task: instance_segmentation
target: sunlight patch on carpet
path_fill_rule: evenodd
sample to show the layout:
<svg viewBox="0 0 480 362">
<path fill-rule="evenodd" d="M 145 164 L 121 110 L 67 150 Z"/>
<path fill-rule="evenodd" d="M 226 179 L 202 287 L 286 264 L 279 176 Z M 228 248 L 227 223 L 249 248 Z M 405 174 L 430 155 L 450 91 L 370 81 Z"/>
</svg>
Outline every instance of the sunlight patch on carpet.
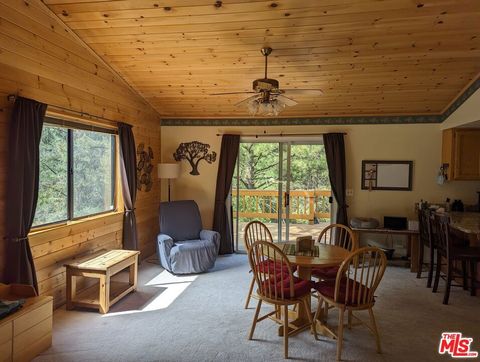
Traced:
<svg viewBox="0 0 480 362">
<path fill-rule="evenodd" d="M 199 275 L 194 275 L 178 276 L 170 274 L 166 269 L 143 285 L 139 285 L 138 290 L 134 293 L 128 295 L 125 300 L 112 307 L 112 311 L 101 317 L 107 317 L 145 312 L 149 312 L 168 308 L 191 284 Z M 149 296 L 148 301 L 144 299 L 145 295 Z M 154 295 L 149 295 L 148 292 L 152 292 Z"/>
</svg>

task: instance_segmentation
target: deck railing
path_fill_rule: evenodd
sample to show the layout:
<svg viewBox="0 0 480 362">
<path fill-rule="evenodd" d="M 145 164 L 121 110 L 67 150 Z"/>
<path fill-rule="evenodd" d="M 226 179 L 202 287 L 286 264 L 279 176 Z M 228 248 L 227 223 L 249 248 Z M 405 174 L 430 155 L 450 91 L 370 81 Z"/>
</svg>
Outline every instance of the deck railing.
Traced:
<svg viewBox="0 0 480 362">
<path fill-rule="evenodd" d="M 315 223 L 316 219 L 330 219 L 330 207 L 329 198 L 331 195 L 331 190 L 295 190 L 289 192 L 289 207 L 289 219 L 302 220 L 306 220 L 311 224 Z M 232 190 L 232 200 L 235 207 L 237 200 L 237 191 L 238 191 L 239 213 L 239 217 L 243 218 L 260 219 L 258 218 L 269 219 L 278 219 L 278 210 L 279 200 L 278 191 L 274 190 L 261 190 L 243 189 L 237 190 Z M 282 217 L 286 217 L 284 211 Z"/>
</svg>

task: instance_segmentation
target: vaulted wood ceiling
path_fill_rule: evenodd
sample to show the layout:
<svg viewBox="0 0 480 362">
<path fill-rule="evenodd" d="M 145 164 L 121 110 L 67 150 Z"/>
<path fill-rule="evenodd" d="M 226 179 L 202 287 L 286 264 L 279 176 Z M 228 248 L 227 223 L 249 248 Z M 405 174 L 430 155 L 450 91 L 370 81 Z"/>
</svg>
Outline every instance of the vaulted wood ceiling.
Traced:
<svg viewBox="0 0 480 362">
<path fill-rule="evenodd" d="M 268 45 L 275 50 L 269 59 L 269 76 L 278 80 L 283 88 L 321 88 L 325 93 L 321 96 L 297 96 L 298 105 L 287 109 L 281 116 L 440 114 L 480 72 L 480 0 L 333 0 L 311 1 L 285 0 L 258 1 L 238 0 L 127 0 L 105 1 L 79 0 L 42 0 L 45 4 L 117 71 L 165 117 L 247 117 L 246 110 L 233 106 L 248 95 L 210 96 L 211 93 L 251 90 L 253 80 L 263 76 L 263 60 L 259 49 Z"/>
</svg>

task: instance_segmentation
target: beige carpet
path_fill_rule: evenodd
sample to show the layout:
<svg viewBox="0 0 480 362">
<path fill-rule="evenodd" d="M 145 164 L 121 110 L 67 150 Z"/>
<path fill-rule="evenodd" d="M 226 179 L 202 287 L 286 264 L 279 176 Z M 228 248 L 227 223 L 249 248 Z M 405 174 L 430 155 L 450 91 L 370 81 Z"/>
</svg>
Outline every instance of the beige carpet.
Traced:
<svg viewBox="0 0 480 362">
<path fill-rule="evenodd" d="M 243 309 L 244 300 L 250 279 L 246 255 L 234 255 L 219 258 L 214 271 L 197 276 L 173 277 L 157 265 L 145 262 L 141 265 L 139 278 L 140 288 L 113 307 L 107 316 L 88 311 L 65 311 L 64 307 L 55 312 L 53 346 L 39 357 L 38 361 L 274 361 L 283 359 L 282 339 L 276 334 L 277 326 L 270 320 L 263 321 L 257 327 L 253 342 L 246 339 L 253 316 L 253 306 L 248 310 Z M 376 315 L 382 339 L 383 355 L 376 354 L 374 339 L 365 327 L 359 326 L 345 332 L 343 359 L 353 361 L 424 361 L 451 360 L 446 356 L 441 356 L 437 353 L 440 336 L 443 331 L 461 331 L 467 336 L 474 338 L 473 348 L 480 351 L 480 297 L 471 297 L 460 288 L 453 288 L 448 306 L 442 305 L 443 282 L 439 293 L 434 294 L 427 288 L 425 279 L 418 279 L 405 268 L 390 266 L 377 293 Z M 325 361 L 335 360 L 335 342 L 325 337 L 316 342 L 307 331 L 291 338 L 289 346 L 292 360 Z M 329 317 L 329 323 L 335 324 L 337 314 L 332 312 Z"/>
</svg>

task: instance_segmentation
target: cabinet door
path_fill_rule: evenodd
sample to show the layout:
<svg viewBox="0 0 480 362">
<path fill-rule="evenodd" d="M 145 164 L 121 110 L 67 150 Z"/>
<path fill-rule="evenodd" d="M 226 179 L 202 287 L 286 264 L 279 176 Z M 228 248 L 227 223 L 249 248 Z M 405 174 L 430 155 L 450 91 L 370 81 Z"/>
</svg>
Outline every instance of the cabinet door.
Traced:
<svg viewBox="0 0 480 362">
<path fill-rule="evenodd" d="M 445 129 L 442 134 L 442 165 L 446 165 L 447 179 L 449 181 L 454 179 L 454 140 L 455 134 L 454 129 Z"/>
<path fill-rule="evenodd" d="M 456 130 L 455 135 L 455 156 L 454 179 L 459 180 L 480 180 L 480 130 L 475 130 L 469 129 L 467 130 Z"/>
</svg>

